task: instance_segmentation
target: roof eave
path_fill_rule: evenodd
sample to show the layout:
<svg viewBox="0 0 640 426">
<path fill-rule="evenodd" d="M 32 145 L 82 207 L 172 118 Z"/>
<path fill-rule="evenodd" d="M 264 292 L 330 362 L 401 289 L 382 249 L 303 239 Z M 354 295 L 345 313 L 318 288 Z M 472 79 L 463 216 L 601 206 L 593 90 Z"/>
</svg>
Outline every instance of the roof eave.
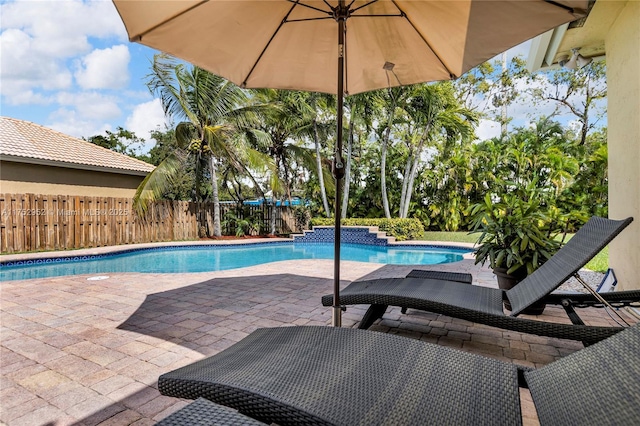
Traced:
<svg viewBox="0 0 640 426">
<path fill-rule="evenodd" d="M 557 68 L 558 64 L 553 62 L 559 47 L 570 24 L 564 24 L 538 36 L 533 39 L 531 45 L 526 65 L 528 72 L 534 72 L 542 69 Z"/>
<path fill-rule="evenodd" d="M 4 154 L 0 154 L 0 161 L 9 161 L 18 163 L 22 163 L 67 168 L 90 171 L 102 172 L 118 174 L 123 174 L 137 176 L 145 176 L 153 170 L 146 171 L 134 170 L 120 168 L 112 168 L 101 166 L 83 164 L 50 160 L 28 157 L 24 157 Z"/>
</svg>

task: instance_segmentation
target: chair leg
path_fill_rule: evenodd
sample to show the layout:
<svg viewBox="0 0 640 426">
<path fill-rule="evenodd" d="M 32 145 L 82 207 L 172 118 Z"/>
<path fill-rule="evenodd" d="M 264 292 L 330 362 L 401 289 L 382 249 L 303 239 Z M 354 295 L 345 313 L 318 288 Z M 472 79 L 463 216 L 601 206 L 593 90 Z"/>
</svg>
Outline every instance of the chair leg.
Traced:
<svg viewBox="0 0 640 426">
<path fill-rule="evenodd" d="M 575 310 L 571 301 L 567 299 L 562 299 L 561 304 L 568 316 L 571 321 L 574 325 L 585 325 L 584 323 Z M 589 346 L 596 342 L 586 341 L 581 341 L 585 347 Z"/>
<path fill-rule="evenodd" d="M 572 304 L 570 300 L 566 299 L 561 300 L 561 304 L 566 312 L 569 318 L 574 325 L 585 325 L 584 323 L 577 313 L 574 309 Z"/>
<path fill-rule="evenodd" d="M 360 323 L 358 329 L 368 329 L 377 319 L 381 318 L 387 309 L 388 305 L 372 304 L 368 309 Z"/>
</svg>

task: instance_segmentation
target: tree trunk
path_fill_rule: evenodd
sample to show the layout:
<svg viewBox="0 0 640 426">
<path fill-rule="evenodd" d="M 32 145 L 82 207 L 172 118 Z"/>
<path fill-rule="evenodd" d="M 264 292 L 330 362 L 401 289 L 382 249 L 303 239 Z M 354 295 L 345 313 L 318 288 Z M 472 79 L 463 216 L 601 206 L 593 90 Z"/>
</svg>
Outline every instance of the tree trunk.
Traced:
<svg viewBox="0 0 640 426">
<path fill-rule="evenodd" d="M 387 219 L 391 218 L 388 199 L 387 195 L 386 182 L 386 166 L 387 146 L 391 129 L 389 124 L 385 132 L 381 148 L 381 189 L 384 212 Z"/>
<path fill-rule="evenodd" d="M 425 132 L 413 154 L 412 163 L 410 168 L 410 172 L 405 177 L 406 184 L 407 186 L 403 205 L 404 209 L 401 213 L 403 218 L 407 217 L 413 190 L 414 183 L 417 175 L 417 168 L 421 158 L 421 156 L 425 141 L 430 125 L 430 123 L 427 127 L 427 131 Z"/>
<path fill-rule="evenodd" d="M 396 98 L 392 94 L 392 90 L 388 89 L 392 99 L 392 105 L 389 114 L 387 125 L 383 139 L 381 150 L 381 189 L 384 212 L 387 219 L 391 218 L 387 193 L 386 184 L 386 164 L 387 148 L 390 137 L 390 134 L 397 103 Z"/>
<path fill-rule="evenodd" d="M 353 115 L 352 113 L 349 125 L 349 134 L 347 148 L 347 156 L 346 161 L 344 182 L 342 206 L 341 213 L 341 218 L 346 218 L 347 216 L 348 205 L 350 184 L 351 166 L 352 153 L 353 139 L 354 138 L 353 131 Z"/>
<path fill-rule="evenodd" d="M 212 195 L 214 210 L 213 237 L 221 237 L 221 225 L 219 193 L 218 188 L 217 171 L 217 167 L 215 163 L 215 160 L 212 155 L 209 158 L 211 178 L 212 188 Z"/>
<path fill-rule="evenodd" d="M 331 212 L 329 208 L 326 192 L 323 173 L 322 166 L 320 150 L 320 145 L 317 127 L 317 122 L 314 118 L 313 122 L 314 138 L 316 156 L 316 160 L 317 170 L 320 188 L 323 204 L 325 211 L 326 217 L 331 218 Z"/>
<path fill-rule="evenodd" d="M 272 194 L 272 199 L 270 208 L 271 212 L 270 217 L 270 225 L 271 229 L 270 231 L 270 235 L 276 235 L 276 199 L 274 194 Z"/>
<path fill-rule="evenodd" d="M 411 172 L 411 167 L 413 155 L 410 149 L 405 166 L 404 177 L 402 185 L 402 190 L 400 199 L 399 216 L 401 218 L 405 218 L 404 212 L 405 208 L 404 208 L 407 196 L 407 189 L 409 180 L 409 176 Z"/>
<path fill-rule="evenodd" d="M 420 152 L 418 152 L 413 160 L 413 162 L 409 176 L 407 186 L 407 191 L 405 197 L 404 211 L 402 217 L 407 218 L 410 205 L 410 201 L 412 197 L 413 186 L 416 178 L 418 163 L 419 165 Z"/>
</svg>

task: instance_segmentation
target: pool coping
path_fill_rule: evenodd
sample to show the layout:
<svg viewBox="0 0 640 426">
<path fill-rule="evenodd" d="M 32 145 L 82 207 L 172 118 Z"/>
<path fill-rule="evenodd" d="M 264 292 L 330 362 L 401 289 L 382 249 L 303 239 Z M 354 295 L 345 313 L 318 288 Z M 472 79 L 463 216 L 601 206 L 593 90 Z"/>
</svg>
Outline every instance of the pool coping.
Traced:
<svg viewBox="0 0 640 426">
<path fill-rule="evenodd" d="M 249 239 L 229 240 L 207 240 L 173 241 L 131 244 L 78 249 L 74 250 L 54 251 L 0 255 L 0 266 L 14 266 L 9 264 L 16 262 L 66 258 L 90 258 L 80 260 L 90 260 L 91 257 L 121 254 L 130 252 L 174 247 L 207 246 L 253 245 L 277 243 L 294 242 L 294 238 L 253 238 Z M 444 248 L 473 249 L 474 244 L 470 243 L 413 240 L 409 241 L 399 241 L 389 242 L 387 246 L 421 246 L 437 248 Z M 473 252 L 463 253 L 463 259 L 475 259 Z"/>
</svg>

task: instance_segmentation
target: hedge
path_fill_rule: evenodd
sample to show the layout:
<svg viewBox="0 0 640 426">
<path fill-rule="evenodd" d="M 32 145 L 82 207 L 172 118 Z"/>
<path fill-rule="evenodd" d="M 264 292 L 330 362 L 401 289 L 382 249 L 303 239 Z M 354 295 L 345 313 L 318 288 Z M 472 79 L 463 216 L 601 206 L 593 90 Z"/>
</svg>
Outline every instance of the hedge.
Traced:
<svg viewBox="0 0 640 426">
<path fill-rule="evenodd" d="M 395 237 L 397 241 L 412 240 L 422 238 L 424 231 L 423 223 L 418 219 L 408 219 L 394 218 L 390 219 L 382 218 L 348 218 L 340 220 L 343 226 L 377 226 L 379 230 L 387 233 L 387 235 Z M 332 226 L 336 223 L 333 218 L 312 218 L 310 222 L 310 226 Z"/>
</svg>

